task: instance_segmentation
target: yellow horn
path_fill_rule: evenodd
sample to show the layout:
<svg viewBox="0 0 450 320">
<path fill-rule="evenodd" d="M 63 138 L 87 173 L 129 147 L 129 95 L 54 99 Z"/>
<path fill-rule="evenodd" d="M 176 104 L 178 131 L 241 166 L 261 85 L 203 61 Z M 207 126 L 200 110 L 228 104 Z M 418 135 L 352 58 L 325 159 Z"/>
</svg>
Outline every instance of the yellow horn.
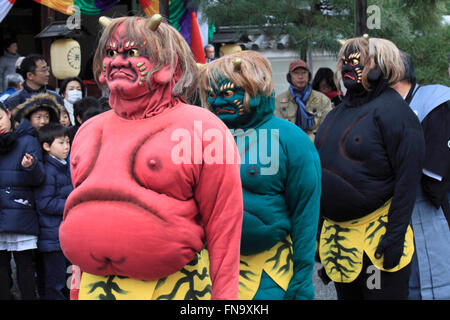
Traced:
<svg viewBox="0 0 450 320">
<path fill-rule="evenodd" d="M 112 21 L 112 19 L 105 16 L 101 16 L 99 19 L 99 23 L 104 27 L 106 28 Z"/>
<path fill-rule="evenodd" d="M 346 41 L 342 39 L 340 41 L 339 39 L 339 43 L 341 44 L 342 47 L 344 45 Z"/>
<path fill-rule="evenodd" d="M 162 16 L 159 14 L 154 14 L 150 19 L 148 26 L 152 31 L 156 31 L 162 21 Z"/>
<path fill-rule="evenodd" d="M 364 34 L 363 37 L 364 39 L 368 41 L 369 39 L 369 35 L 368 34 Z"/>
<path fill-rule="evenodd" d="M 236 71 L 240 71 L 241 69 L 242 59 L 238 58 L 235 58 L 232 62 L 234 66 L 234 70 Z"/>
</svg>

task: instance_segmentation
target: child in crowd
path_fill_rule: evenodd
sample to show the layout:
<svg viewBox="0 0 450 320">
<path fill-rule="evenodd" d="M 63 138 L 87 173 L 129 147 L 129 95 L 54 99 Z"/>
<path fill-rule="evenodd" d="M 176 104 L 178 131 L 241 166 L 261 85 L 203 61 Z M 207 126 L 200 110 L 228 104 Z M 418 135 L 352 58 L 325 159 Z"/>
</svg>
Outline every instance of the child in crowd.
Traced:
<svg viewBox="0 0 450 320">
<path fill-rule="evenodd" d="M 33 128 L 37 131 L 43 126 L 50 122 L 54 122 L 59 123 L 60 118 L 60 114 L 64 107 L 58 103 L 55 97 L 50 94 L 46 93 L 42 93 L 33 96 L 12 110 L 12 116 L 17 123 L 26 118 Z"/>
<path fill-rule="evenodd" d="M 53 123 L 49 123 L 41 128 L 38 132 L 38 138 L 41 145 L 46 154 L 44 155 L 45 181 L 35 192 L 36 200 L 36 205 L 39 217 L 40 232 L 38 242 L 38 247 L 40 254 L 43 271 L 42 279 L 44 287 L 43 299 L 48 300 L 61 300 L 66 299 L 64 292 L 66 280 L 67 261 L 61 250 L 59 239 L 59 226 L 62 220 L 65 203 L 68 196 L 72 189 L 72 185 L 68 170 L 68 164 L 66 160 L 70 149 L 69 136 L 68 129 L 61 124 Z"/>
<path fill-rule="evenodd" d="M 21 122 L 15 130 L 12 124 L 10 111 L 0 102 L 0 242 L 0 300 L 11 299 L 10 289 L 11 285 L 10 268 L 11 255 L 13 255 L 16 264 L 18 283 L 22 299 L 27 300 L 36 299 L 35 288 L 35 268 L 33 260 L 33 249 L 37 249 L 37 237 L 39 230 L 38 218 L 35 208 L 34 194 L 33 189 L 42 184 L 45 178 L 44 168 L 42 162 L 42 151 L 37 140 L 33 137 L 35 131 L 28 121 Z"/>
<path fill-rule="evenodd" d="M 65 127 L 70 127 L 71 125 L 71 124 L 68 111 L 66 109 L 62 109 L 60 115 L 60 121 L 59 119 L 60 124 L 64 126 Z"/>
</svg>

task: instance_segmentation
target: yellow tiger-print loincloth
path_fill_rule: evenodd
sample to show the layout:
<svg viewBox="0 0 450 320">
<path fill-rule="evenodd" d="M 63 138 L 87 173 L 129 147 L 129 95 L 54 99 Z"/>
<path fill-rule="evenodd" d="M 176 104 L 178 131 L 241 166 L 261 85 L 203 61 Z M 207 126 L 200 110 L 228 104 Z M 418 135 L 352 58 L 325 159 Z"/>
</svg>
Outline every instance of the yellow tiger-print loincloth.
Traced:
<svg viewBox="0 0 450 320">
<path fill-rule="evenodd" d="M 238 299 L 241 300 L 252 300 L 256 293 L 259 287 L 262 271 L 265 271 L 273 281 L 277 283 L 280 287 L 286 291 L 293 274 L 293 258 L 292 241 L 289 235 L 285 240 L 278 243 L 270 249 L 260 253 L 252 255 L 241 255 L 240 260 L 239 292 Z"/>
<path fill-rule="evenodd" d="M 410 263 L 414 252 L 413 233 L 409 225 L 405 236 L 404 247 L 402 256 L 398 265 L 391 269 L 383 269 L 383 256 L 379 260 L 375 256 L 375 252 L 382 236 L 385 234 L 391 200 L 388 200 L 383 206 L 372 213 L 362 218 L 344 222 L 335 222 L 328 219 L 324 220 L 323 226 L 321 231 L 319 249 L 320 258 L 327 274 L 333 281 L 341 283 L 348 283 L 354 281 L 360 273 L 362 268 L 363 254 L 365 252 L 375 266 L 382 271 L 393 272 L 398 271 Z"/>
<path fill-rule="evenodd" d="M 79 300 L 209 300 L 211 297 L 211 281 L 209 271 L 209 258 L 207 249 L 203 249 L 200 253 L 197 253 L 193 260 L 179 271 L 162 279 L 150 281 L 139 280 L 118 276 L 97 276 L 84 272 L 81 279 L 79 295 Z"/>
</svg>

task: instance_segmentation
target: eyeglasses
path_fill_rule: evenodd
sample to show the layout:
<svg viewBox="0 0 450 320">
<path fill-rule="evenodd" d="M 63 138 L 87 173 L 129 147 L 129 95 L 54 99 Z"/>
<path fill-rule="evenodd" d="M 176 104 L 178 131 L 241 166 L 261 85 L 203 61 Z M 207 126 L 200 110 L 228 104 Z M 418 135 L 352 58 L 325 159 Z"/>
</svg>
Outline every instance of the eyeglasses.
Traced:
<svg viewBox="0 0 450 320">
<path fill-rule="evenodd" d="M 36 69 L 36 71 L 46 73 L 46 72 L 50 72 L 50 68 L 49 66 L 45 66 L 47 67 L 43 67 L 42 69 Z"/>
</svg>

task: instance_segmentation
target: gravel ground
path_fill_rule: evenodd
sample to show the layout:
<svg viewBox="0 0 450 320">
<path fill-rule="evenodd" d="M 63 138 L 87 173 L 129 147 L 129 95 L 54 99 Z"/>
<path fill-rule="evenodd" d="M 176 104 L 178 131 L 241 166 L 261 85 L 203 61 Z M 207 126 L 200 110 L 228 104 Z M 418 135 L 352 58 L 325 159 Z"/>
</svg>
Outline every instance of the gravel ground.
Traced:
<svg viewBox="0 0 450 320">
<path fill-rule="evenodd" d="M 321 267 L 320 263 L 315 263 L 313 277 L 313 282 L 315 293 L 315 300 L 337 300 L 337 297 L 335 289 L 333 282 L 328 283 L 328 285 L 324 285 L 324 284 L 320 278 L 318 277 L 317 272 Z"/>
</svg>

